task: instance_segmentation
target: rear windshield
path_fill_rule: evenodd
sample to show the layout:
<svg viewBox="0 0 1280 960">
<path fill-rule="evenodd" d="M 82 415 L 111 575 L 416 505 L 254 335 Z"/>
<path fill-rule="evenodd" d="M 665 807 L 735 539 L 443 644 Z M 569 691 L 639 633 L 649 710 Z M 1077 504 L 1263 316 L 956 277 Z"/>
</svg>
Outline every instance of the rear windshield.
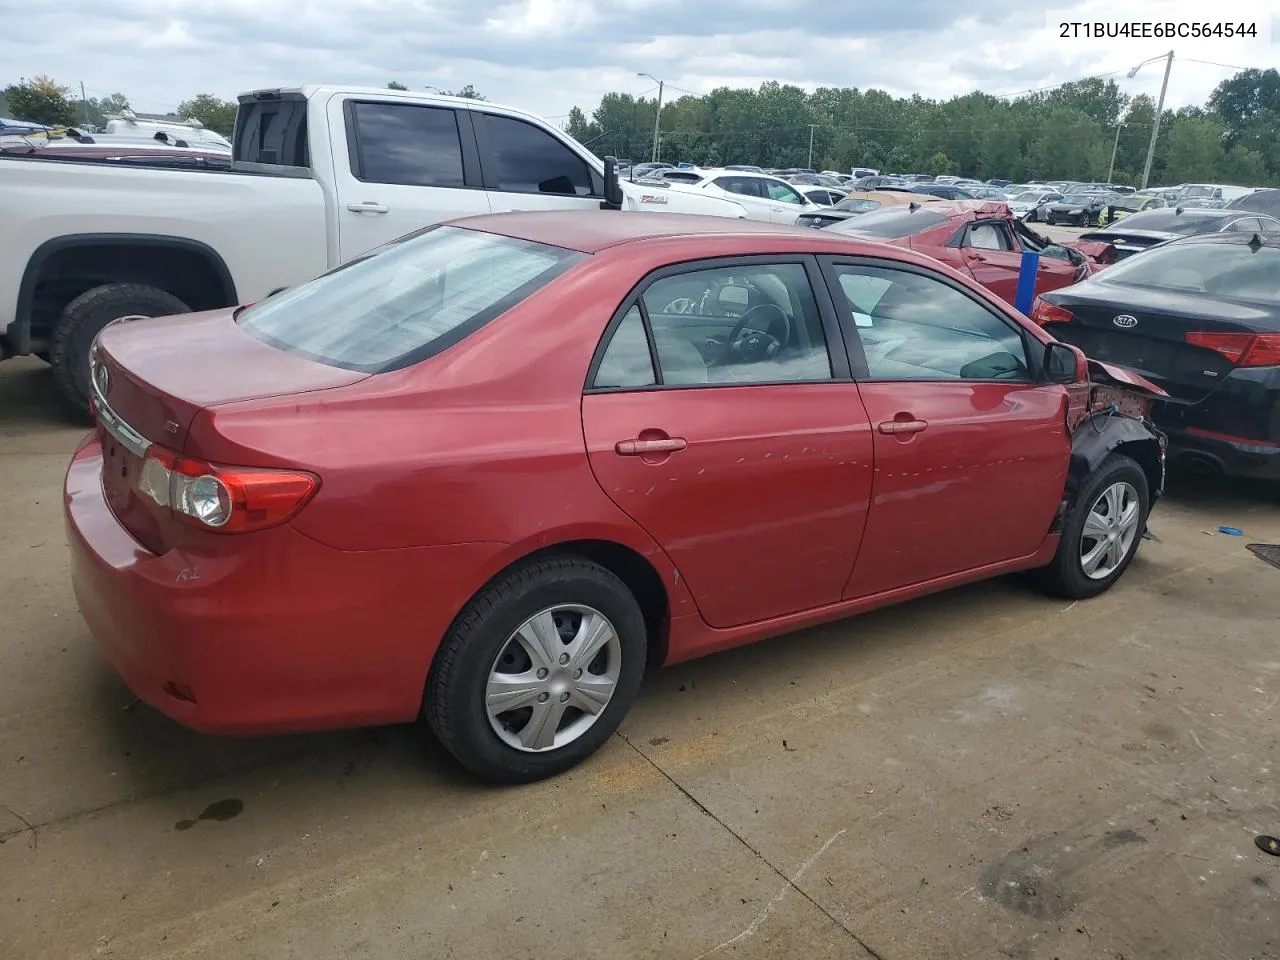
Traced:
<svg viewBox="0 0 1280 960">
<path fill-rule="evenodd" d="M 1187 236 L 1203 232 L 1206 224 L 1216 222 L 1220 219 L 1220 215 L 1199 216 L 1192 212 L 1186 211 L 1180 213 L 1175 209 L 1148 211 L 1128 217 L 1116 228 L 1121 231 L 1130 230 L 1145 230 L 1178 234 Z"/>
<path fill-rule="evenodd" d="M 378 249 L 316 279 L 259 302 L 239 313 L 240 327 L 277 348 L 327 364 L 372 374 L 405 367 L 438 353 L 505 312 L 587 255 L 560 248 L 456 227 L 432 227 Z"/>
<path fill-rule="evenodd" d="M 909 204 L 870 212 L 827 228 L 835 232 L 894 239 L 913 235 L 947 222 L 948 217 L 928 211 L 922 205 L 913 211 Z"/>
<path fill-rule="evenodd" d="M 1150 287 L 1182 292 L 1204 293 L 1230 299 L 1249 299 L 1280 305 L 1280 247 L 1266 245 L 1255 247 L 1245 243 L 1210 243 L 1177 241 L 1145 251 L 1140 255 L 1124 259 L 1098 275 L 1100 281 L 1110 284 Z"/>
<path fill-rule="evenodd" d="M 871 199 L 861 198 L 847 198 L 835 204 L 834 208 L 838 210 L 857 212 L 864 213 L 879 209 L 882 205 L 880 201 Z"/>
<path fill-rule="evenodd" d="M 304 169 L 310 166 L 307 135 L 307 100 L 299 94 L 283 94 L 259 98 L 251 94 L 240 97 L 233 136 L 233 159 L 240 163 Z"/>
</svg>

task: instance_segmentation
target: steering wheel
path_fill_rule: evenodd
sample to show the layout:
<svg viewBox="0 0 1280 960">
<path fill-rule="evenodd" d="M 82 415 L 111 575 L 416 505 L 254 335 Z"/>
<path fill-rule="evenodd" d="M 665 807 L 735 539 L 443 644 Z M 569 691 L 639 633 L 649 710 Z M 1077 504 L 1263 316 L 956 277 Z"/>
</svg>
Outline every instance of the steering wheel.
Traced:
<svg viewBox="0 0 1280 960">
<path fill-rule="evenodd" d="M 772 303 L 762 303 L 748 309 L 735 324 L 728 337 L 722 362 L 756 363 L 774 357 L 791 338 L 792 326 L 790 317 L 779 307 Z M 773 330 L 779 323 L 781 327 L 780 336 Z"/>
</svg>

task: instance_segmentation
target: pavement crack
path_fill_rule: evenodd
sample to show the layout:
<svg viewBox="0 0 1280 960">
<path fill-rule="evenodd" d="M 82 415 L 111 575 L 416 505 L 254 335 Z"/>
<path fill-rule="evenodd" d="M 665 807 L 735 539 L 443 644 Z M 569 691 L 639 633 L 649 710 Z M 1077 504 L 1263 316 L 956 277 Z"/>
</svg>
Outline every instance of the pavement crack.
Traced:
<svg viewBox="0 0 1280 960">
<path fill-rule="evenodd" d="M 0 834 L 0 842 L 3 842 L 9 838 L 23 832 L 30 832 L 32 839 L 32 847 L 33 851 L 38 851 L 38 827 L 30 823 L 27 819 L 7 805 L 0 805 L 7 812 L 23 824 L 25 830 L 15 830 L 4 834 Z"/>
<path fill-rule="evenodd" d="M 718 816 L 624 733 L 616 731 L 617 736 L 683 795 L 696 808 L 714 821 L 752 854 L 785 884 L 780 892 L 768 902 L 764 908 L 743 931 L 699 956 L 699 960 L 727 948 L 752 936 L 789 890 L 793 890 L 843 932 L 874 960 L 885 960 L 884 956 L 871 948 L 862 937 L 797 884 L 808 870 L 846 830 L 841 830 L 831 837 L 808 859 L 803 863 L 793 876 L 789 877 L 739 832 Z"/>
</svg>

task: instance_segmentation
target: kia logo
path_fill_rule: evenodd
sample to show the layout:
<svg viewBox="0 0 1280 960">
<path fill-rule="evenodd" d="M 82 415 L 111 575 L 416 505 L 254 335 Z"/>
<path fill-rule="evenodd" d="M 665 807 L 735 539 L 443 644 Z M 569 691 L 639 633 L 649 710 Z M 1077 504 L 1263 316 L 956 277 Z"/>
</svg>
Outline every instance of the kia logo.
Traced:
<svg viewBox="0 0 1280 960">
<path fill-rule="evenodd" d="M 1123 314 L 1115 317 L 1112 322 L 1116 326 L 1123 329 L 1129 329 L 1135 327 L 1138 323 L 1137 318 L 1131 315 Z"/>
</svg>

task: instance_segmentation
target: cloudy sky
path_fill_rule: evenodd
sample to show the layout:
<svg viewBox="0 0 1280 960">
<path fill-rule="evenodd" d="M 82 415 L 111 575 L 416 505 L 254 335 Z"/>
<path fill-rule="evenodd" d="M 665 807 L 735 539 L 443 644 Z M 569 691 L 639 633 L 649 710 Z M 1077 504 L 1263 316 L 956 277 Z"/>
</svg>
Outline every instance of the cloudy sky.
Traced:
<svg viewBox="0 0 1280 960">
<path fill-rule="evenodd" d="M 1002 0 L 306 0 L 0 0 L 0 84 L 42 73 L 95 95 L 121 91 L 139 110 L 162 112 L 194 93 L 211 92 L 229 99 L 243 89 L 311 82 L 381 86 L 393 78 L 414 88 L 474 86 L 487 97 L 559 119 L 575 104 L 590 109 L 606 91 L 648 94 L 654 84 L 635 75 L 639 70 L 665 79 L 669 95 L 778 80 L 806 86 L 882 87 L 895 94 L 944 98 L 977 89 L 1001 95 L 1099 74 L 1112 74 L 1127 93 L 1158 93 L 1162 65 L 1147 65 L 1130 81 L 1124 73 L 1137 62 L 1176 50 L 1168 101 L 1171 106 L 1203 102 L 1214 85 L 1232 73 L 1230 66 L 1272 66 L 1280 62 L 1280 46 L 1272 46 L 1273 14 L 1267 1 L 1239 0 L 1214 5 L 1197 0 L 1086 0 L 1020 4 Z M 1257 40 L 1061 39 L 1056 24 L 1063 20 L 1202 21 L 1229 9 L 1231 22 L 1258 22 Z"/>
</svg>

